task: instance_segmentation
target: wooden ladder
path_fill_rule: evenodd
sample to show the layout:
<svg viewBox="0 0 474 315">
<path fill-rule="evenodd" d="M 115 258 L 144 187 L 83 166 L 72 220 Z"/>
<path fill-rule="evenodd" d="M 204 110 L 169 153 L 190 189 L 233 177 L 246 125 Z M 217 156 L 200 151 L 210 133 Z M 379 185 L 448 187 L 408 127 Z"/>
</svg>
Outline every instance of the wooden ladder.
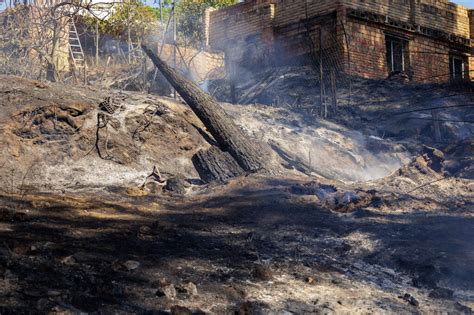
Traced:
<svg viewBox="0 0 474 315">
<path fill-rule="evenodd" d="M 72 58 L 75 70 L 84 70 L 85 72 L 86 64 L 85 57 L 78 33 L 73 19 L 71 19 L 69 25 L 69 49 L 71 57 Z"/>
</svg>

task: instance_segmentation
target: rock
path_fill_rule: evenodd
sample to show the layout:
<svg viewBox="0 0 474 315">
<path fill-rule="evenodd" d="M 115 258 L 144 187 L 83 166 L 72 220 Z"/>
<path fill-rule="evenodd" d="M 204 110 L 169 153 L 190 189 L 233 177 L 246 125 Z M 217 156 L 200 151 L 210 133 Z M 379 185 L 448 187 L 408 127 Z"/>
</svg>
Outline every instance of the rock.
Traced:
<svg viewBox="0 0 474 315">
<path fill-rule="evenodd" d="M 316 284 L 316 280 L 312 277 L 307 277 L 305 280 L 306 283 L 311 285 L 315 285 Z"/>
<path fill-rule="evenodd" d="M 437 172 L 441 172 L 441 171 L 443 167 L 444 158 L 444 153 L 438 149 L 426 146 L 423 146 L 423 155 L 427 161 L 430 168 Z"/>
<path fill-rule="evenodd" d="M 272 273 L 271 269 L 267 266 L 261 265 L 256 265 L 253 271 L 253 275 L 256 279 L 264 281 L 268 281 L 272 279 Z"/>
<path fill-rule="evenodd" d="M 438 299 L 447 299 L 452 298 L 454 293 L 452 290 L 445 288 L 436 288 L 429 293 L 429 297 L 431 298 Z"/>
<path fill-rule="evenodd" d="M 173 284 L 169 284 L 165 285 L 166 284 L 160 284 L 160 288 L 157 290 L 156 295 L 159 297 L 165 297 L 169 299 L 173 299 L 176 298 L 177 292 L 176 294 L 176 290 Z"/>
<path fill-rule="evenodd" d="M 53 297 L 60 296 L 61 294 L 61 292 L 56 290 L 48 290 L 46 294 L 47 294 L 47 296 Z"/>
<path fill-rule="evenodd" d="M 164 190 L 167 191 L 183 195 L 184 194 L 186 193 L 186 188 L 189 187 L 189 183 L 186 180 L 183 175 L 177 175 L 177 176 L 169 178 L 167 181 L 165 187 L 164 185 Z"/>
<path fill-rule="evenodd" d="M 198 291 L 196 286 L 194 283 L 190 282 L 187 283 L 176 288 L 176 290 L 180 293 L 181 293 L 185 294 L 187 298 L 191 298 L 196 296 L 198 295 Z"/>
<path fill-rule="evenodd" d="M 139 268 L 140 264 L 138 261 L 130 260 L 129 260 L 125 262 L 124 261 L 123 266 L 126 270 L 131 271 L 136 269 Z"/>
<path fill-rule="evenodd" d="M 398 297 L 407 302 L 411 305 L 417 307 L 419 306 L 419 303 L 414 297 L 407 293 L 406 293 L 402 296 L 400 296 Z"/>
</svg>

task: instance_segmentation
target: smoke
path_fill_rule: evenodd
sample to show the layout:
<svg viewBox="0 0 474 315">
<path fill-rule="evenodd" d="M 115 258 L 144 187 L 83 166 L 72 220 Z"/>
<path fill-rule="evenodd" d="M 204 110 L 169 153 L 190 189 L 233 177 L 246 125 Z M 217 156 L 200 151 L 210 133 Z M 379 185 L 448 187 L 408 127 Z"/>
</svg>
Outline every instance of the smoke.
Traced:
<svg viewBox="0 0 474 315">
<path fill-rule="evenodd" d="M 274 143 L 286 152 L 290 152 L 300 161 L 310 166 L 316 173 L 328 178 L 349 182 L 367 181 L 384 177 L 390 174 L 409 161 L 410 156 L 404 148 L 394 143 L 374 137 L 368 137 L 357 131 L 348 129 L 340 125 L 326 121 L 322 119 L 318 119 L 310 123 L 302 115 L 286 110 L 264 106 L 240 106 L 226 104 L 225 108 L 236 120 L 248 132 L 261 141 Z"/>
</svg>

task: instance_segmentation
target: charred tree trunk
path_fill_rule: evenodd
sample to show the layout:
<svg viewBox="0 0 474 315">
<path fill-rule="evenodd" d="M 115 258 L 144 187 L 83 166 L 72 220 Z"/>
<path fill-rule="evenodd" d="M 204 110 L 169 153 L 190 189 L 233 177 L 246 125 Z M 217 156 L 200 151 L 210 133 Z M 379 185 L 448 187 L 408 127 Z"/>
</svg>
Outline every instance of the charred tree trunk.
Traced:
<svg viewBox="0 0 474 315">
<path fill-rule="evenodd" d="M 155 65 L 162 73 L 200 119 L 217 142 L 221 150 L 229 153 L 245 171 L 254 172 L 265 168 L 261 152 L 257 149 L 256 145 L 249 140 L 220 106 L 215 99 L 208 94 L 204 92 L 195 84 L 178 73 L 164 62 L 150 49 L 146 45 L 142 45 L 142 48 Z"/>
<path fill-rule="evenodd" d="M 228 152 L 223 152 L 214 146 L 207 150 L 202 150 L 193 156 L 192 161 L 202 180 L 208 183 L 215 180 L 224 181 L 234 177 L 240 176 L 245 174 L 244 170 L 239 165 Z"/>
</svg>

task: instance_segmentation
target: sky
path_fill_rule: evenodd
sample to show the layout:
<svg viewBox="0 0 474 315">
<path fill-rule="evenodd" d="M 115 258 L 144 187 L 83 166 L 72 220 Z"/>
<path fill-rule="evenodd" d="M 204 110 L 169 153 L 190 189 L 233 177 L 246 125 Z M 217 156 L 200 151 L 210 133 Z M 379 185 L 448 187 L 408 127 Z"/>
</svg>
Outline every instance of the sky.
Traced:
<svg viewBox="0 0 474 315">
<path fill-rule="evenodd" d="M 451 2 L 457 3 L 472 9 L 474 9 L 474 0 L 451 0 Z"/>
</svg>

